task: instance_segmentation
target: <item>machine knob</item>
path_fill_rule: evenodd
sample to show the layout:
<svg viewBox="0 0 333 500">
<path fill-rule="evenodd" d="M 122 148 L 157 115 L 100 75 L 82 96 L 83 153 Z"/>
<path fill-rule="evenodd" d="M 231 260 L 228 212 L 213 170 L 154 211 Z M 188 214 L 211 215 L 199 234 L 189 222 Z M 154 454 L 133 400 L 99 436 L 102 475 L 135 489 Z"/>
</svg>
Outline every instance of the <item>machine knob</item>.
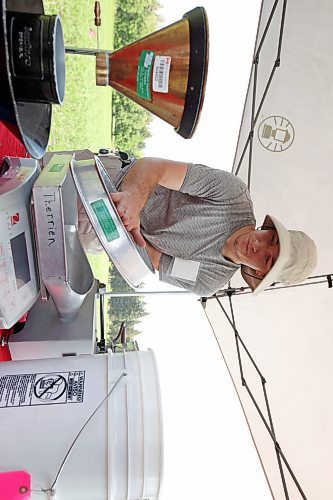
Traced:
<svg viewBox="0 0 333 500">
<path fill-rule="evenodd" d="M 94 19 L 95 25 L 96 26 L 101 26 L 101 8 L 100 3 L 99 1 L 95 1 L 94 9 L 95 17 L 95 21 Z"/>
</svg>

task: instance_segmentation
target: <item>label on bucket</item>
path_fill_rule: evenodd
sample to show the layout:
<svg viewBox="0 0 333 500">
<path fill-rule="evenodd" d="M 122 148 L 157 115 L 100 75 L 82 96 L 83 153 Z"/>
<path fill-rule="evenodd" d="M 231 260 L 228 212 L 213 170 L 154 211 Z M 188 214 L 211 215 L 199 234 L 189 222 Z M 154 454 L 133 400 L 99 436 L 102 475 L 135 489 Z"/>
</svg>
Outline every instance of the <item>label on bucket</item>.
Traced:
<svg viewBox="0 0 333 500">
<path fill-rule="evenodd" d="M 137 75 L 137 90 L 138 96 L 144 99 L 151 100 L 151 89 L 150 91 L 151 84 L 151 80 L 152 64 L 154 57 L 154 52 L 145 50 L 141 52 L 138 64 Z"/>
<path fill-rule="evenodd" d="M 67 372 L 25 374 L 5 375 L 0 377 L 0 408 L 43 405 L 48 404 L 82 403 L 84 398 L 85 371 L 71 371 Z"/>
<path fill-rule="evenodd" d="M 153 72 L 153 80 L 152 82 L 153 92 L 168 93 L 169 89 L 169 78 L 171 62 L 171 56 L 156 56 L 154 61 Z"/>
<path fill-rule="evenodd" d="M 102 199 L 94 201 L 90 204 L 96 216 L 101 227 L 108 242 L 110 242 L 120 237 L 119 233 L 109 211 L 106 206 L 104 201 Z"/>
</svg>

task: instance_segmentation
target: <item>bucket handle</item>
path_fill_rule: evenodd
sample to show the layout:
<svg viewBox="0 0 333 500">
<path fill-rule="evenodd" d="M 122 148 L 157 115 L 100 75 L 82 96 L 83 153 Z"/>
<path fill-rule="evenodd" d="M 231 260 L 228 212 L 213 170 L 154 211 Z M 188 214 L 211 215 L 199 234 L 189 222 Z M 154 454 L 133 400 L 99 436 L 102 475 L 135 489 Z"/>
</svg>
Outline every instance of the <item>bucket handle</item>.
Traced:
<svg viewBox="0 0 333 500">
<path fill-rule="evenodd" d="M 70 446 L 61 464 L 54 480 L 50 488 L 46 489 L 33 489 L 29 492 L 37 492 L 48 493 L 50 498 L 55 498 L 55 487 L 67 460 L 72 450 L 79 438 L 85 428 L 94 416 L 102 406 L 108 399 L 123 377 L 127 375 L 127 372 L 123 371 L 120 375 L 106 396 L 92 413 L 88 418 L 79 431 Z"/>
</svg>

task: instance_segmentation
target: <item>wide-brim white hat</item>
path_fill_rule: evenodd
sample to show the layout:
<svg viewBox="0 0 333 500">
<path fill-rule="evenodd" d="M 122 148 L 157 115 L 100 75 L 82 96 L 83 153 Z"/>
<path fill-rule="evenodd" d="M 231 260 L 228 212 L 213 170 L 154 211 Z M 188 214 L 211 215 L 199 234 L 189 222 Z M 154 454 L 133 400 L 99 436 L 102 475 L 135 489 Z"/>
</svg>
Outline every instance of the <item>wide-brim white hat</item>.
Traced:
<svg viewBox="0 0 333 500">
<path fill-rule="evenodd" d="M 274 283 L 278 282 L 282 282 L 289 285 L 301 283 L 308 277 L 314 269 L 317 263 L 317 251 L 315 243 L 308 235 L 301 231 L 287 230 L 281 222 L 271 215 L 266 215 L 263 226 L 275 228 L 278 234 L 280 247 L 278 256 L 272 268 L 253 290 L 253 295 L 257 295 Z"/>
</svg>

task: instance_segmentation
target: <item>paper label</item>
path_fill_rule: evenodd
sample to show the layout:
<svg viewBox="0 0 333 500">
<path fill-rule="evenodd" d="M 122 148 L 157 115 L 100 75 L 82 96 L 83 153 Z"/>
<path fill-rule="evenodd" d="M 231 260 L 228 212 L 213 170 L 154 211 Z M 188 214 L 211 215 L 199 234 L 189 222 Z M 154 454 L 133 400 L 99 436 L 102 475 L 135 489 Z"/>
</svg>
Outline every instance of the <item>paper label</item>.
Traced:
<svg viewBox="0 0 333 500">
<path fill-rule="evenodd" d="M 192 283 L 196 281 L 200 266 L 200 262 L 191 260 L 187 260 L 179 258 L 175 258 L 174 261 L 171 273 L 172 277 L 181 279 L 185 281 L 192 282 Z"/>
<path fill-rule="evenodd" d="M 66 164 L 60 163 L 56 163 L 52 165 L 49 170 L 51 172 L 60 172 L 65 165 Z"/>
<path fill-rule="evenodd" d="M 154 61 L 153 72 L 153 79 L 152 86 L 154 92 L 168 93 L 169 89 L 169 79 L 171 60 L 171 56 L 156 56 Z"/>
<path fill-rule="evenodd" d="M 108 242 L 110 242 L 120 237 L 120 236 L 113 219 L 104 201 L 101 199 L 91 203 L 91 206 L 96 216 L 106 238 Z"/>
<path fill-rule="evenodd" d="M 154 57 L 154 52 L 145 50 L 141 52 L 138 65 L 137 74 L 137 90 L 138 96 L 144 99 L 151 100 L 151 90 L 150 92 L 151 80 L 152 64 Z"/>
<path fill-rule="evenodd" d="M 82 403 L 84 398 L 85 375 L 85 371 L 69 371 L 71 372 L 41 373 L 27 374 L 5 375 L 0 377 L 0 408 L 31 406 L 50 404 Z"/>
</svg>

